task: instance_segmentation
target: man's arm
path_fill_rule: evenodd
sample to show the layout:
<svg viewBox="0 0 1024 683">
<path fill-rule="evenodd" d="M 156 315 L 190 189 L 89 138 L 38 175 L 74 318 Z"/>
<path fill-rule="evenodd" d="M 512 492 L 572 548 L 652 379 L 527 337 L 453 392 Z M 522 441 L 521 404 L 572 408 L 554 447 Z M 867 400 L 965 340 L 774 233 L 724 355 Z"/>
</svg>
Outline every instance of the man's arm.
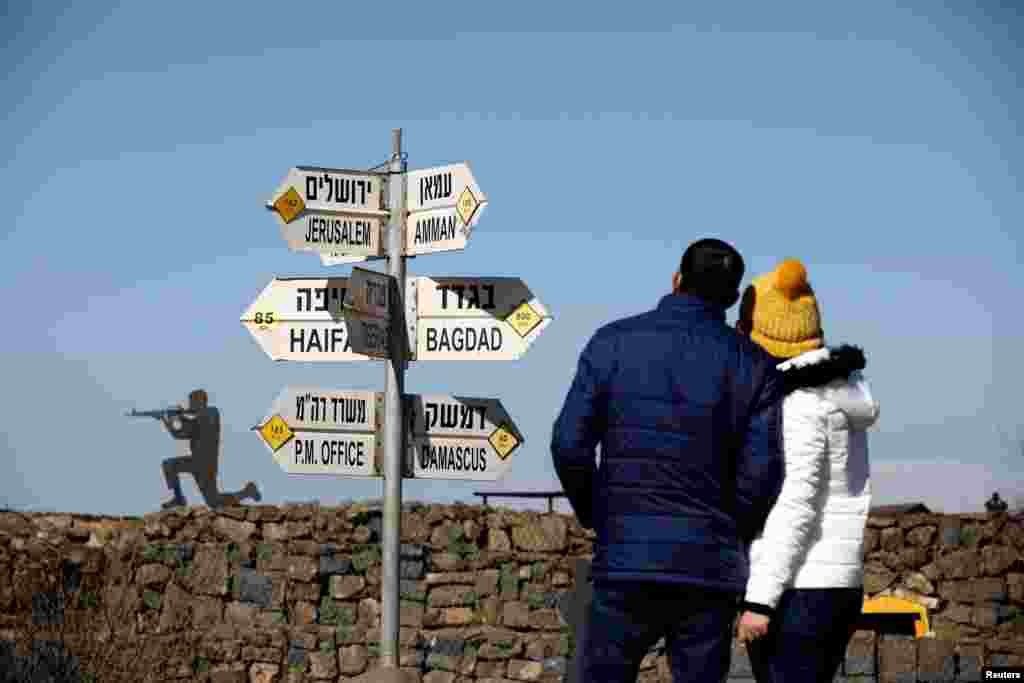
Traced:
<svg viewBox="0 0 1024 683">
<path fill-rule="evenodd" d="M 554 465 L 565 492 L 580 523 L 585 528 L 593 528 L 593 483 L 596 471 L 595 448 L 603 436 L 606 426 L 604 373 L 599 363 L 608 355 L 599 353 L 598 348 L 601 343 L 595 335 L 581 353 L 576 374 L 561 411 L 553 426 L 551 448 Z"/>
<path fill-rule="evenodd" d="M 777 499 L 783 483 L 784 467 L 781 421 L 785 387 L 781 373 L 773 367 L 755 371 L 755 381 L 760 373 L 761 386 L 754 396 L 747 433 L 738 455 L 736 471 L 737 481 L 736 489 L 737 521 L 741 540 L 748 545 L 760 534 L 770 511 Z"/>
<path fill-rule="evenodd" d="M 195 431 L 195 424 L 196 420 L 190 414 L 183 414 L 179 415 L 166 415 L 161 417 L 161 421 L 169 433 L 176 439 L 186 440 L 192 438 Z"/>
</svg>

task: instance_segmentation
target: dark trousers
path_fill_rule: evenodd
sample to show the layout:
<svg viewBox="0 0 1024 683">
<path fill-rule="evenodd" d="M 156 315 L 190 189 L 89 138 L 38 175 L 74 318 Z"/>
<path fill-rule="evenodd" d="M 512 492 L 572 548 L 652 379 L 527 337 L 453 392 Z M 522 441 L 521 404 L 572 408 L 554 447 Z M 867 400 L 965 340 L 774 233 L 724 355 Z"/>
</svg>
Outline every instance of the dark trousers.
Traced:
<svg viewBox="0 0 1024 683">
<path fill-rule="evenodd" d="M 757 683 L 831 683 L 845 654 L 846 649 L 862 610 L 863 588 L 825 588 L 821 589 L 791 589 L 783 592 L 766 636 L 747 644 L 753 670 Z"/>
<path fill-rule="evenodd" d="M 588 683 L 636 683 L 642 659 L 660 638 L 664 636 L 674 683 L 717 683 L 726 679 L 730 664 L 732 631 L 739 595 L 732 593 L 709 590 L 693 586 L 647 583 L 603 583 L 595 583 L 589 623 L 583 646 L 584 680 Z"/>
<path fill-rule="evenodd" d="M 210 508 L 221 506 L 222 495 L 217 491 L 216 468 L 192 456 L 183 456 L 164 460 L 162 465 L 168 487 L 178 500 L 184 500 L 181 489 L 180 474 L 187 473 L 192 475 L 205 501 Z"/>
</svg>

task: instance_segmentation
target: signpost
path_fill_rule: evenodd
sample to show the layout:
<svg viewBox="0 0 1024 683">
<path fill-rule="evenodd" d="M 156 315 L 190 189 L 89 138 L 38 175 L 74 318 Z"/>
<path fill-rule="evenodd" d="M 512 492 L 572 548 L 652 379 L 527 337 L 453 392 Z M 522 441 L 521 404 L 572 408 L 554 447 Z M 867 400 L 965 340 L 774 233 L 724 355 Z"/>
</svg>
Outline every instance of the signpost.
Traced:
<svg viewBox="0 0 1024 683">
<path fill-rule="evenodd" d="M 267 416 L 254 429 L 283 470 L 291 474 L 332 475 L 346 477 L 371 477 L 380 474 L 382 442 L 380 436 L 382 395 L 378 392 L 354 391 L 301 387 L 286 387 L 275 400 Z"/>
<path fill-rule="evenodd" d="M 407 397 L 407 407 L 410 430 L 409 448 L 412 460 L 412 476 L 416 478 L 493 481 L 502 477 L 511 467 L 513 453 L 525 440 L 497 398 L 472 398 L 442 395 L 416 395 Z"/>
<path fill-rule="evenodd" d="M 416 288 L 416 360 L 512 360 L 521 357 L 552 320 L 548 310 L 533 294 L 521 279 L 506 277 L 418 277 Z"/>
<path fill-rule="evenodd" d="M 408 174 L 407 208 L 409 213 L 406 223 L 404 249 L 407 256 L 464 249 L 472 230 L 487 204 L 487 198 L 475 181 L 468 162 L 459 163 L 414 171 Z"/>
<path fill-rule="evenodd" d="M 274 278 L 241 316 L 241 321 L 263 350 L 275 361 L 357 361 L 387 357 L 386 323 L 355 311 L 345 310 L 342 305 L 348 285 L 348 278 Z"/>
<path fill-rule="evenodd" d="M 380 175 L 365 171 L 299 166 L 291 169 L 266 206 L 278 217 L 282 236 L 292 251 L 316 251 L 332 255 L 361 260 L 383 256 L 382 231 L 383 222 L 390 214 L 383 208 L 382 179 Z"/>
<path fill-rule="evenodd" d="M 521 279 L 505 277 L 406 277 L 406 257 L 463 249 L 488 202 L 466 162 L 407 172 L 399 128 L 394 130 L 390 160 L 367 171 L 300 166 L 291 169 L 266 206 L 276 214 L 282 235 L 292 251 L 317 253 L 324 265 L 344 265 L 388 258 L 387 273 L 356 267 L 349 278 L 275 278 L 245 311 L 240 320 L 271 359 L 290 361 L 352 361 L 382 359 L 386 368 L 384 393 L 297 387 L 285 387 L 262 422 L 255 428 L 276 461 L 287 473 L 363 477 L 384 476 L 382 551 L 381 670 L 368 673 L 359 680 L 383 682 L 402 679 L 398 673 L 400 520 L 403 477 L 495 481 L 506 473 L 524 438 L 498 399 L 404 394 L 406 360 L 510 360 L 520 357 L 551 321 L 550 315 Z"/>
</svg>

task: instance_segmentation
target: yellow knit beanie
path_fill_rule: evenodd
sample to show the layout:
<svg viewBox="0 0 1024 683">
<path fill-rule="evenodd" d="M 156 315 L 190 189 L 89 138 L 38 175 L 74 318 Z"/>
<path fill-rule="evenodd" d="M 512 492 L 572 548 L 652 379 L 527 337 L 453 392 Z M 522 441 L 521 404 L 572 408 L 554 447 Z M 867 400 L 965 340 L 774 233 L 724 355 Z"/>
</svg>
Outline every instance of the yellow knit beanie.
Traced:
<svg viewBox="0 0 1024 683">
<path fill-rule="evenodd" d="M 740 309 L 740 319 L 750 332 L 752 340 L 773 356 L 779 358 L 791 358 L 822 347 L 824 343 L 817 301 L 808 281 L 806 268 L 798 259 L 786 259 L 772 272 L 756 277 L 744 292 Z"/>
</svg>

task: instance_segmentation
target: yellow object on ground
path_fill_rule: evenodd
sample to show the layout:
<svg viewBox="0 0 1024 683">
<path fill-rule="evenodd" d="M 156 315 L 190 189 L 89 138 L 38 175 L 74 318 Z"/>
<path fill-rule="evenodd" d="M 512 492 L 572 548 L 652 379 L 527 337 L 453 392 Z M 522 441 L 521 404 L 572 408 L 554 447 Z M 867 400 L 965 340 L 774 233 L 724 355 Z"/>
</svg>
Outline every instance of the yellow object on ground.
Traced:
<svg viewBox="0 0 1024 683">
<path fill-rule="evenodd" d="M 883 614 L 916 614 L 918 618 L 914 622 L 916 639 L 924 638 L 930 631 L 926 607 L 910 600 L 888 596 L 880 596 L 872 599 L 866 599 L 862 609 L 862 613 Z"/>
</svg>

